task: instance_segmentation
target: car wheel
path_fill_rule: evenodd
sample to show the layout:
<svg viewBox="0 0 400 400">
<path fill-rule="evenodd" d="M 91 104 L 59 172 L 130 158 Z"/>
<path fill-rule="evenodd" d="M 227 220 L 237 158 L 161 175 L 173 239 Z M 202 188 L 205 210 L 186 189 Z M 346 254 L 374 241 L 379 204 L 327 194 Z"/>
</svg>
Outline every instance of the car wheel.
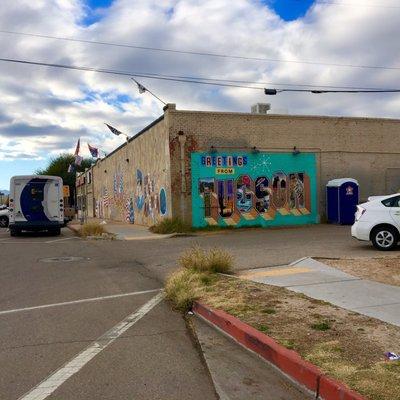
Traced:
<svg viewBox="0 0 400 400">
<path fill-rule="evenodd" d="M 395 228 L 388 226 L 385 226 L 378 228 L 373 231 L 371 239 L 374 246 L 376 249 L 386 251 L 393 249 L 397 245 L 398 241 L 398 233 Z"/>
<path fill-rule="evenodd" d="M 8 228 L 9 220 L 7 216 L 6 216 L 1 216 L 0 219 L 0 227 L 6 228 L 7 226 Z"/>
</svg>

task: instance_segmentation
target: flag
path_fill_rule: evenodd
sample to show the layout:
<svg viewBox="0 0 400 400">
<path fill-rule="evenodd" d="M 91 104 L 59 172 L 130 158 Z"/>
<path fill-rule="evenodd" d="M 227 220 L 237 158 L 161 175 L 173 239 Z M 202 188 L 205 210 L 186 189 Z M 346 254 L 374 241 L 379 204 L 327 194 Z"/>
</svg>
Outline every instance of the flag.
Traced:
<svg viewBox="0 0 400 400">
<path fill-rule="evenodd" d="M 94 158 L 98 158 L 99 154 L 99 152 L 98 148 L 92 147 L 88 142 L 88 148 L 90 152 L 92 157 Z"/>
<path fill-rule="evenodd" d="M 75 153 L 74 155 L 77 156 L 79 155 L 80 149 L 80 138 L 79 138 L 77 143 Z"/>
<path fill-rule="evenodd" d="M 146 92 L 146 88 L 138 82 L 136 82 L 139 90 L 139 93 L 142 94 Z"/>
<path fill-rule="evenodd" d="M 124 134 L 115 128 L 106 123 L 105 124 L 113 134 L 118 136 L 122 134 Z"/>
<path fill-rule="evenodd" d="M 80 155 L 75 155 L 75 165 L 80 166 L 83 160 L 83 157 L 79 156 Z"/>
</svg>

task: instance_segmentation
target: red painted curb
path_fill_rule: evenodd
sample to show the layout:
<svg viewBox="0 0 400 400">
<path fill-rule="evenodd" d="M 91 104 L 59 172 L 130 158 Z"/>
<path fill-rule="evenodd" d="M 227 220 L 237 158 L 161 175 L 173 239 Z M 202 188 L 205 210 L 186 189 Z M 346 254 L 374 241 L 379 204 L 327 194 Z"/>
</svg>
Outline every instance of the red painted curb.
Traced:
<svg viewBox="0 0 400 400">
<path fill-rule="evenodd" d="M 365 400 L 365 398 L 359 394 L 353 391 L 340 382 L 336 381 L 333 379 L 323 375 L 321 375 L 319 390 L 319 394 L 322 399 L 331 400 L 329 399 L 335 400 L 333 399 L 340 400 Z"/>
<path fill-rule="evenodd" d="M 221 329 L 247 348 L 255 352 L 273 364 L 296 381 L 325 400 L 365 400 L 362 396 L 349 389 L 343 384 L 325 376 L 316 366 L 305 360 L 295 351 L 287 349 L 268 336 L 262 333 L 229 314 L 220 310 L 215 310 L 201 303 L 195 302 L 193 307 L 193 311 L 206 319 Z"/>
</svg>

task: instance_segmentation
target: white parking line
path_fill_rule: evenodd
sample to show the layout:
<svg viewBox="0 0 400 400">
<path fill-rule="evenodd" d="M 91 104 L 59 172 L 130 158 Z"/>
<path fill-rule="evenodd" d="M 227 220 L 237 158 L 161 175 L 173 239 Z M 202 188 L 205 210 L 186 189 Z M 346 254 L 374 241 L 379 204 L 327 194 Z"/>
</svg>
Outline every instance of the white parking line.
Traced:
<svg viewBox="0 0 400 400">
<path fill-rule="evenodd" d="M 19 398 L 19 400 L 44 400 L 49 396 L 68 379 L 79 371 L 92 359 L 130 328 L 150 311 L 163 299 L 164 293 L 159 293 L 135 312 L 131 314 L 104 334 L 71 360 L 44 380 L 29 392 Z"/>
<path fill-rule="evenodd" d="M 66 302 L 56 303 L 44 305 L 14 309 L 0 311 L 0 315 L 10 314 L 20 312 L 48 308 L 68 305 L 75 304 L 90 302 L 98 301 L 117 298 L 137 295 L 146 294 L 162 290 L 160 289 L 153 289 L 151 290 L 132 292 L 114 295 L 104 296 L 94 298 L 90 298 L 77 300 Z"/>
<path fill-rule="evenodd" d="M 59 242 L 63 241 L 77 239 L 81 239 L 78 237 L 70 237 L 66 238 L 58 239 L 47 241 L 44 243 L 52 243 Z"/>
</svg>

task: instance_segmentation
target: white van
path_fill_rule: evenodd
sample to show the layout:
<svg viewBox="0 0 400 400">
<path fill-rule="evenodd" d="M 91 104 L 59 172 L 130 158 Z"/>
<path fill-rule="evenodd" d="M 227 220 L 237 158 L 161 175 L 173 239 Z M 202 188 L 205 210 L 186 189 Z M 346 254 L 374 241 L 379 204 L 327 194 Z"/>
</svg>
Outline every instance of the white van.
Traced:
<svg viewBox="0 0 400 400">
<path fill-rule="evenodd" d="M 9 208 L 9 228 L 11 236 L 17 236 L 22 230 L 31 231 L 49 231 L 55 235 L 59 235 L 64 222 L 63 185 L 62 177 L 38 175 L 32 175 L 30 176 L 15 176 L 11 178 L 10 183 Z"/>
</svg>

